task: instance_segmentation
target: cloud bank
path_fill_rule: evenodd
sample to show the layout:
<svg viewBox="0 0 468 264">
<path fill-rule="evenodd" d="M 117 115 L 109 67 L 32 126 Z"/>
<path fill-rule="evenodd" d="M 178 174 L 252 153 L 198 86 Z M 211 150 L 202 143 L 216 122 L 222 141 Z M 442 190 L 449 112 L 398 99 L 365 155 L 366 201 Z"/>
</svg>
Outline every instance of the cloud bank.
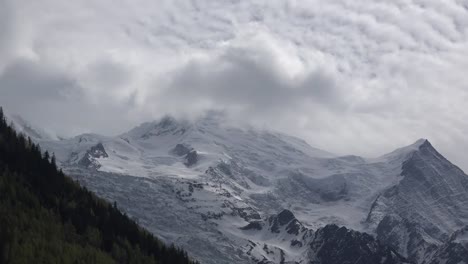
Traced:
<svg viewBox="0 0 468 264">
<path fill-rule="evenodd" d="M 0 0 L 0 103 L 10 112 L 18 113 L 34 123 L 65 136 L 86 132 L 118 134 L 141 122 L 158 118 L 166 114 L 192 118 L 214 109 L 224 111 L 234 120 L 275 129 L 304 138 L 312 145 L 337 153 L 373 156 L 423 137 L 428 139 L 450 159 L 468 171 L 468 158 L 464 153 L 468 147 L 465 103 L 468 99 L 468 2 L 463 0 L 437 1 L 400 0 L 396 1 L 312 1 L 280 0 L 276 1 L 142 0 L 63 1 L 55 0 Z"/>
</svg>

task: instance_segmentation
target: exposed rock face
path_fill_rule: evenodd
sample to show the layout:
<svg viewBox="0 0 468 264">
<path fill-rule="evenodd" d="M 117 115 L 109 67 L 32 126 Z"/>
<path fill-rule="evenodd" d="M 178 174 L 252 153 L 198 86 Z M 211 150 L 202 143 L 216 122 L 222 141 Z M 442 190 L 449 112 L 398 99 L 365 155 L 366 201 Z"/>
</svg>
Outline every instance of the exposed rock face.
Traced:
<svg viewBox="0 0 468 264">
<path fill-rule="evenodd" d="M 177 144 L 171 151 L 171 153 L 177 156 L 184 156 L 188 154 L 189 152 L 193 150 L 193 148 L 186 144 Z"/>
<path fill-rule="evenodd" d="M 195 165 L 198 162 L 199 158 L 197 152 L 198 151 L 193 150 L 186 154 L 185 159 L 185 165 L 188 167 Z"/>
<path fill-rule="evenodd" d="M 172 154 L 184 158 L 184 164 L 188 167 L 190 167 L 196 164 L 197 164 L 198 160 L 199 160 L 199 156 L 196 150 L 188 144 L 179 143 L 169 152 Z"/>
<path fill-rule="evenodd" d="M 88 168 L 93 169 L 97 169 L 101 166 L 97 160 L 95 159 L 103 158 L 107 158 L 109 157 L 105 150 L 105 149 L 102 143 L 98 143 L 98 144 L 90 148 L 80 160 L 79 159 L 78 165 Z"/>
<path fill-rule="evenodd" d="M 448 239 L 451 234 L 468 223 L 468 177 L 460 169 L 449 162 L 433 148 L 429 142 L 425 141 L 403 164 L 401 175 L 402 179 L 398 184 L 388 189 L 380 196 L 376 200 L 370 212 L 368 219 L 379 219 L 376 231 L 379 239 L 396 249 L 402 254 L 415 262 L 421 263 L 431 255 L 439 245 Z"/>
<path fill-rule="evenodd" d="M 247 226 L 243 227 L 241 227 L 241 230 L 258 230 L 258 231 L 263 229 L 263 226 L 261 221 L 254 221 L 250 222 Z"/>
<path fill-rule="evenodd" d="M 391 248 L 382 244 L 370 235 L 334 225 L 328 225 L 315 231 L 308 229 L 288 210 L 283 210 L 279 214 L 270 216 L 266 221 L 255 221 L 240 229 L 248 231 L 252 238 L 248 248 L 253 260 L 257 263 L 293 263 L 328 264 L 358 263 L 367 264 L 379 263 L 388 264 L 397 264 L 410 263 Z M 292 258 L 285 253 L 292 252 L 301 257 L 296 258 Z M 274 260 L 281 260 L 277 262 Z"/>
<path fill-rule="evenodd" d="M 308 244 L 313 235 L 313 231 L 304 227 L 302 223 L 298 221 L 291 211 L 286 209 L 277 214 L 272 215 L 265 219 L 253 221 L 239 229 L 244 231 L 247 236 L 251 237 L 250 243 L 245 248 L 246 252 L 255 263 L 296 263 L 296 259 L 289 255 L 288 252 L 305 252 Z"/>
<path fill-rule="evenodd" d="M 300 222 L 295 218 L 294 214 L 290 211 L 285 209 L 278 214 L 279 215 L 271 216 L 268 220 L 270 226 L 270 230 L 275 233 L 280 233 L 280 228 L 286 225 L 285 231 L 286 230 L 288 234 L 291 234 L 298 235 L 300 230 L 304 228 Z"/>
<path fill-rule="evenodd" d="M 102 143 L 98 143 L 98 144 L 92 147 L 89 151 L 89 153 L 92 157 L 97 158 L 105 158 L 109 157 L 105 150 L 103 145 Z"/>
<path fill-rule="evenodd" d="M 389 247 L 382 244 L 371 236 L 367 234 L 350 230 L 344 227 L 339 227 L 335 225 L 328 225 L 316 231 L 313 239 L 310 245 L 310 250 L 309 254 L 310 264 L 332 264 L 355 263 L 380 263 L 387 264 L 410 263 Z"/>
<path fill-rule="evenodd" d="M 459 230 L 452 235 L 448 242 L 447 242 L 441 246 L 434 252 L 429 261 L 425 262 L 431 264 L 468 264 L 468 226 L 467 226 L 460 230 Z"/>
<path fill-rule="evenodd" d="M 295 218 L 294 214 L 290 211 L 286 209 L 285 209 L 279 213 L 275 219 L 275 222 L 282 226 L 292 221 L 293 220 L 295 220 Z"/>
</svg>

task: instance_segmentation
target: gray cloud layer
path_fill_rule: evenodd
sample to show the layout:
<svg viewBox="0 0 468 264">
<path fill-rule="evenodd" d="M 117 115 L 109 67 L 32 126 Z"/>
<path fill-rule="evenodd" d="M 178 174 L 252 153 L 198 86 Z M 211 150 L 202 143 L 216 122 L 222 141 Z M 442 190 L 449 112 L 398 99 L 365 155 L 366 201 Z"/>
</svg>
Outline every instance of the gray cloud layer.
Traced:
<svg viewBox="0 0 468 264">
<path fill-rule="evenodd" d="M 224 51 L 221 55 L 204 62 L 196 60 L 190 62 L 173 74 L 171 82 L 163 91 L 162 96 L 172 102 L 179 101 L 182 105 L 201 104 L 205 103 L 207 108 L 220 108 L 232 113 L 240 110 L 242 115 L 248 114 L 273 115 L 281 114 L 286 109 L 292 106 L 297 107 L 303 107 L 315 105 L 330 109 L 342 107 L 342 92 L 337 85 L 333 77 L 322 71 L 317 70 L 303 75 L 292 78 L 284 75 L 280 62 L 275 59 L 274 54 L 260 50 L 231 48 Z"/>
<path fill-rule="evenodd" d="M 0 59 L 5 60 L 6 56 L 9 52 L 12 44 L 11 42 L 13 34 L 12 30 L 13 26 L 12 25 L 13 21 L 12 12 L 10 5 L 6 0 L 0 0 Z"/>
<path fill-rule="evenodd" d="M 468 161 L 464 153 L 467 148 L 468 116 L 464 106 L 468 96 L 468 2 L 456 0 L 446 1 L 352 1 L 340 0 L 328 1 L 306 0 L 250 1 L 106 0 L 99 1 L 19 0 L 0 0 L 0 104 L 44 127 L 64 135 L 91 131 L 109 134 L 119 133 L 139 123 L 168 114 L 193 118 L 208 110 L 224 110 L 232 119 L 276 129 L 305 138 L 312 145 L 336 152 L 375 155 L 423 137 L 428 138 L 453 161 L 468 170 Z"/>
</svg>

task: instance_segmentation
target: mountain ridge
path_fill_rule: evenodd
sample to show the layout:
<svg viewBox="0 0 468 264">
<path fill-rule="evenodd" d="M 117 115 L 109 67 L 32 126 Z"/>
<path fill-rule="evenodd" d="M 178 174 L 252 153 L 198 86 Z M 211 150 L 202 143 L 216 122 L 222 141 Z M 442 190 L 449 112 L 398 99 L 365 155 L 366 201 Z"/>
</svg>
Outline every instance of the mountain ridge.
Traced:
<svg viewBox="0 0 468 264">
<path fill-rule="evenodd" d="M 387 241 L 384 245 L 398 249 L 398 253 L 417 263 L 430 263 L 434 250 L 439 250 L 441 255 L 454 247 L 447 246 L 445 251 L 440 250 L 451 234 L 466 222 L 465 213 L 468 209 L 461 196 L 445 201 L 413 190 L 418 183 L 425 182 L 431 192 L 438 193 L 458 188 L 457 194 L 468 189 L 463 183 L 467 177 L 460 169 L 443 158 L 426 139 L 421 139 L 412 144 L 376 158 L 364 158 L 357 156 L 339 156 L 312 148 L 302 140 L 278 133 L 235 128 L 220 124 L 217 118 L 194 124 L 187 121 L 179 122 L 171 117 L 157 122 L 148 122 L 117 137 L 107 137 L 89 134 L 62 141 L 42 141 L 41 146 L 56 154 L 62 168 L 108 200 L 118 202 L 129 214 L 138 219 L 153 233 L 165 233 L 167 241 L 178 243 L 199 259 L 212 263 L 250 263 L 249 245 L 251 239 L 245 236 L 243 226 L 259 227 L 258 221 L 276 213 L 278 207 L 292 212 L 304 228 L 316 230 L 332 224 L 375 235 L 379 241 Z M 449 216 L 456 216 L 453 221 L 429 223 L 422 217 L 410 217 L 404 207 L 416 212 L 425 206 L 434 209 L 446 206 L 454 209 L 437 209 L 437 215 L 422 211 L 421 215 L 444 219 Z M 254 243 L 265 243 L 270 248 L 277 248 L 275 260 L 281 262 L 281 253 L 276 240 L 260 241 Z M 164 218 L 172 215 L 193 222 L 189 231 L 183 221 L 171 222 Z M 212 252 L 194 245 L 193 240 L 202 241 Z M 261 261 L 266 253 L 261 249 L 255 259 Z M 286 252 L 285 259 L 293 257 L 296 253 Z M 182 232 L 195 232 L 183 239 Z M 85 156 L 85 163 L 93 166 L 84 166 L 80 162 Z M 170 204 L 172 211 L 168 210 L 163 204 Z M 213 251 L 225 259 L 214 257 Z M 442 175 L 451 180 L 442 182 Z M 423 201 L 415 194 L 425 195 Z M 310 257 L 303 255 L 301 261 L 305 261 Z M 438 170 L 431 170 L 432 164 Z M 408 240 L 410 236 L 417 239 Z"/>
</svg>

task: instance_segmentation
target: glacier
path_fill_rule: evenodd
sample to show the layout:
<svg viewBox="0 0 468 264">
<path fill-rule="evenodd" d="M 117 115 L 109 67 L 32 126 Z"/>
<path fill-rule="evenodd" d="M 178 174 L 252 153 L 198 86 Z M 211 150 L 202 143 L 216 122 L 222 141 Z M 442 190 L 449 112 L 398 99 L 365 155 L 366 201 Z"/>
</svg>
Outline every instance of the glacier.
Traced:
<svg viewBox="0 0 468 264">
<path fill-rule="evenodd" d="M 33 139 L 44 149 L 54 153 L 59 166 L 72 177 L 88 188 L 117 205 L 137 222 L 167 242 L 183 247 L 192 256 L 204 263 L 325 263 L 368 263 L 373 260 L 382 263 L 468 263 L 468 243 L 466 237 L 468 222 L 468 176 L 438 153 L 428 140 L 420 139 L 413 144 L 376 158 L 353 156 L 341 156 L 312 147 L 303 140 L 280 133 L 248 127 L 240 128 L 227 125 L 219 116 L 209 115 L 194 121 L 184 121 L 169 117 L 153 122 L 145 123 L 123 134 L 111 137 L 94 134 L 85 134 L 65 139 L 34 135 Z M 15 125 L 24 133 L 37 130 L 22 122 Z M 341 247 L 342 253 L 325 248 Z M 350 245 L 366 245 L 354 248 Z"/>
</svg>

